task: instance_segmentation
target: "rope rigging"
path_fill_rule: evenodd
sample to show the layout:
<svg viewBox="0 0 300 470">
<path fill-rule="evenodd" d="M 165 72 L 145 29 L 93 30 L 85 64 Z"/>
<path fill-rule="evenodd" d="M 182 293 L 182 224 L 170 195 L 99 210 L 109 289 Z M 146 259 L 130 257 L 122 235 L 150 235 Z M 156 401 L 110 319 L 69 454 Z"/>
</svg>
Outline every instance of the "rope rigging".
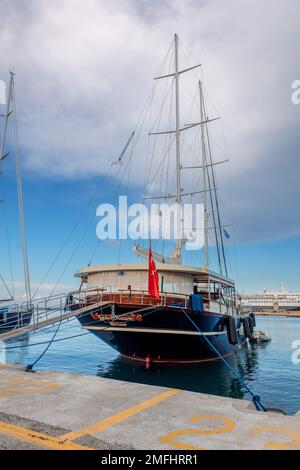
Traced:
<svg viewBox="0 0 300 470">
<path fill-rule="evenodd" d="M 33 367 L 42 359 L 49 349 L 53 343 L 85 335 L 90 334 L 90 332 L 84 333 L 77 335 L 73 335 L 69 337 L 64 338 L 55 340 L 56 337 L 62 323 L 62 321 L 60 321 L 52 337 L 49 341 L 42 342 L 33 344 L 34 346 L 38 345 L 47 344 L 46 348 L 44 350 L 33 363 L 27 365 L 24 372 L 34 372 Z M 156 311 L 162 307 L 159 306 L 149 312 L 139 313 L 143 318 L 150 314 L 154 313 Z M 23 347 L 28 347 L 28 345 L 21 345 L 14 347 L 7 347 L 7 349 L 19 349 Z M 100 328 L 104 330 L 110 327 L 108 319 L 104 322 L 109 324 L 106 327 Z M 86 324 L 89 325 L 96 323 L 96 321 L 93 321 Z M 89 315 L 89 312 L 82 315 Z M 122 314 L 118 315 L 122 316 Z"/>
<path fill-rule="evenodd" d="M 2 275 L 0 273 L 0 278 L 6 290 L 10 297 L 9 301 L 10 300 L 13 300 L 14 298 L 12 293 L 6 283 Z"/>
<path fill-rule="evenodd" d="M 61 321 L 60 321 L 51 339 L 48 343 L 48 344 L 44 350 L 32 364 L 28 364 L 26 367 L 25 372 L 33 372 L 33 368 L 42 358 L 46 353 L 50 347 L 51 345 L 55 340 L 55 338 L 59 330 L 61 325 Z"/>
<path fill-rule="evenodd" d="M 253 403 L 257 411 L 261 411 L 266 412 L 276 408 L 267 408 L 261 403 L 261 399 L 259 395 L 255 394 L 245 382 L 241 375 L 234 369 L 222 355 L 205 334 L 201 330 L 189 315 L 182 307 L 181 310 L 196 329 L 208 344 L 209 346 L 223 362 L 226 366 L 237 379 L 242 387 L 247 391 L 251 397 Z M 43 341 L 29 344 L 14 346 L 6 346 L 6 350 L 13 350 L 48 344 L 44 350 L 32 364 L 27 365 L 25 372 L 34 372 L 33 368 L 42 358 L 47 352 L 53 343 L 59 342 L 91 334 L 87 332 L 56 339 L 57 334 L 61 325 L 60 321 L 52 337 L 49 341 Z M 143 318 L 162 308 L 159 306 L 148 312 L 140 313 Z M 91 325 L 97 322 L 96 320 L 87 323 L 84 325 Z M 87 312 L 81 316 L 89 315 L 91 313 Z M 109 324 L 101 329 L 109 328 Z M 105 322 L 110 323 L 107 319 Z M 280 411 L 284 413 L 282 410 L 277 410 Z"/>
<path fill-rule="evenodd" d="M 212 210 L 213 221 L 215 240 L 217 251 L 218 263 L 221 275 L 223 270 L 221 265 L 223 265 L 226 277 L 228 275 L 227 262 L 225 250 L 224 240 L 219 207 L 219 199 L 217 195 L 216 180 L 213 162 L 212 143 L 211 145 L 212 140 L 208 122 L 205 125 L 206 138 L 209 158 L 209 164 L 206 170 L 208 179 L 210 180 L 209 187 L 209 197 Z M 186 53 L 188 53 L 194 60 L 198 61 L 198 58 L 181 42 L 181 51 L 190 65 L 192 63 Z M 228 154 L 222 121 L 221 120 L 222 134 L 222 140 L 225 145 L 225 151 L 226 159 L 228 162 Z M 208 95 L 207 90 L 204 97 L 203 95 L 203 104 L 205 111 L 205 116 L 207 116 L 206 107 L 206 98 Z M 198 74 L 196 70 L 191 71 L 198 80 Z M 216 107 L 210 99 L 218 115 L 219 114 Z M 219 147 L 223 156 L 225 152 Z M 217 142 L 214 139 L 214 145 L 218 146 Z M 203 76 L 203 67 L 201 67 L 201 71 Z M 215 219 L 217 217 L 218 223 L 216 223 Z M 215 212 L 212 208 L 215 207 Z M 202 83 L 204 81 L 202 77 Z M 214 214 L 216 211 L 216 216 Z"/>
<path fill-rule="evenodd" d="M 212 350 L 217 354 L 226 366 L 238 380 L 240 383 L 246 390 L 250 395 L 252 399 L 254 405 L 257 411 L 264 411 L 264 412 L 268 411 L 261 402 L 260 396 L 253 393 L 249 386 L 245 382 L 241 376 L 226 360 L 213 344 L 208 338 L 205 334 L 203 334 L 201 330 L 184 309 L 182 309 L 183 312 L 193 325 L 209 345 Z"/>
<path fill-rule="evenodd" d="M 102 176 L 95 190 L 80 214 L 78 219 L 58 252 L 35 292 L 33 298 L 35 297 L 81 222 L 91 204 L 98 193 L 99 187 L 102 191 L 102 181 L 108 180 L 112 167 L 116 167 L 114 178 L 120 178 L 114 195 L 119 196 L 119 190 L 126 177 L 128 179 L 124 186 L 128 194 L 132 166 L 133 156 L 149 110 L 153 111 L 152 103 L 158 80 L 153 86 L 149 101 L 145 107 L 138 123 L 126 143 L 118 160 L 111 163 L 108 169 Z M 176 108 L 176 137 L 170 133 L 175 131 L 166 131 L 165 141 L 159 142 L 158 135 L 165 132 L 157 132 L 155 138 L 151 153 L 147 145 L 147 155 L 146 168 L 148 167 L 147 177 L 144 182 L 144 190 L 149 190 L 156 182 L 159 187 L 166 186 L 166 192 L 170 188 L 173 176 L 169 165 L 171 149 L 176 138 L 177 188 L 176 201 L 181 203 L 183 197 L 189 196 L 193 200 L 194 193 L 184 194 L 178 174 L 182 170 L 182 162 L 180 158 L 180 144 L 178 154 L 178 144 L 177 140 L 179 132 L 187 130 L 178 126 L 179 112 Z M 201 129 L 205 128 L 205 132 L 208 158 L 203 156 L 203 175 L 207 175 L 208 185 L 208 191 L 212 213 L 219 266 L 222 275 L 223 266 L 227 277 L 227 268 L 217 192 L 211 143 L 211 138 L 208 127 L 208 123 L 200 119 Z M 26 372 L 32 372 L 35 365 L 45 356 L 51 345 L 57 342 L 89 334 L 89 332 L 58 339 L 57 337 L 63 321 L 61 318 L 49 341 L 44 341 L 31 344 L 30 346 L 47 345 L 33 363 L 27 365 Z M 173 78 L 169 87 L 169 82 L 165 81 L 164 93 L 160 109 L 153 122 L 150 122 L 150 131 L 160 129 L 164 108 L 167 101 L 172 95 L 175 84 L 178 89 L 178 62 L 176 74 L 177 81 Z M 88 220 L 59 277 L 50 294 L 52 295 L 69 267 L 75 255 L 78 251 L 88 231 L 96 216 L 94 214 Z M 205 335 L 203 336 L 215 352 L 232 371 L 251 396 L 254 404 L 258 410 L 267 411 L 260 402 L 260 397 L 254 394 L 239 375 L 229 364 Z M 194 158 L 197 163 L 199 156 L 199 149 L 197 143 L 198 132 L 190 142 L 189 135 L 183 135 L 182 146 L 187 146 L 186 158 Z M 164 156 L 152 180 L 152 170 L 159 144 L 163 150 Z M 167 115 L 168 129 L 171 129 L 173 114 L 173 99 Z M 88 264 L 90 265 L 96 255 L 100 241 L 98 239 Z M 122 249 L 122 241 L 120 241 L 117 256 L 119 265 Z M 186 311 L 181 309 L 201 334 L 201 331 L 189 316 Z M 130 152 L 125 165 L 123 165 L 123 158 L 130 148 Z M 196 181 L 196 172 L 193 172 L 189 185 Z M 180 240 L 177 258 L 181 261 L 181 240 Z M 107 199 L 112 187 L 104 190 L 104 194 Z M 190 105 L 191 108 L 196 102 L 196 92 Z M 159 307 L 141 316 L 146 316 L 160 308 Z M 25 347 L 24 345 L 13 347 L 7 349 L 15 349 Z M 206 120 L 206 109 L 203 97 L 203 105 Z M 164 181 L 163 173 L 166 169 L 167 175 Z M 175 99 L 178 105 L 178 92 Z M 163 242 L 163 254 L 166 249 Z M 199 124 L 191 124 L 188 128 Z M 102 326 L 104 330 L 110 326 Z M 172 61 L 171 55 L 170 70 Z"/>
</svg>

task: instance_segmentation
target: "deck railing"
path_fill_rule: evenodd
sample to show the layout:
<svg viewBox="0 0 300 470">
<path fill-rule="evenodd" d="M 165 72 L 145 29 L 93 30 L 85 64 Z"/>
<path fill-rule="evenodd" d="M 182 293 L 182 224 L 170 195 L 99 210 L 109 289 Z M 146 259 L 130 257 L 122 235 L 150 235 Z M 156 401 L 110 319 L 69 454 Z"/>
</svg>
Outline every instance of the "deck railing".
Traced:
<svg viewBox="0 0 300 470">
<path fill-rule="evenodd" d="M 1 331 L 10 327 L 15 328 L 22 328 L 24 325 L 24 316 L 31 312 L 34 309 L 31 303 L 26 302 L 21 304 L 15 303 L 0 308 L 0 313 L 2 317 L 0 323 L 0 331 Z"/>
<path fill-rule="evenodd" d="M 113 290 L 112 286 L 104 286 L 94 285 L 83 289 L 57 295 L 50 296 L 33 300 L 29 305 L 27 302 L 20 304 L 9 305 L 10 311 L 14 310 L 18 319 L 18 327 L 23 327 L 22 318 L 24 313 L 32 309 L 32 322 L 34 329 L 38 329 L 41 321 L 53 319 L 53 322 L 66 320 L 66 313 L 74 309 L 83 308 L 96 303 L 106 301 L 106 302 L 127 304 L 133 307 L 138 305 L 146 307 L 150 305 L 167 307 L 174 306 L 186 308 L 189 306 L 190 296 L 185 294 L 165 292 L 161 292 L 159 300 L 150 296 L 146 290 L 132 289 L 123 289 Z M 236 307 L 203 297 L 205 309 L 212 310 L 222 313 L 231 315 L 237 312 Z"/>
<path fill-rule="evenodd" d="M 189 297 L 188 295 L 161 292 L 159 299 L 153 298 L 144 290 L 126 289 L 122 289 L 114 291 L 111 286 L 90 286 L 85 289 L 73 291 L 66 293 L 45 297 L 33 300 L 29 307 L 32 309 L 32 321 L 33 329 L 37 330 L 41 322 L 52 319 L 53 323 L 61 321 L 69 321 L 65 318 L 67 313 L 76 307 L 76 309 L 83 308 L 104 301 L 114 303 L 125 303 L 132 306 L 139 305 L 145 306 L 152 305 L 162 306 L 175 305 L 184 307 L 188 307 Z M 27 302 L 22 304 L 15 304 L 14 307 L 16 314 L 20 320 L 17 327 L 22 327 L 22 313 L 28 312 L 29 306 Z"/>
</svg>

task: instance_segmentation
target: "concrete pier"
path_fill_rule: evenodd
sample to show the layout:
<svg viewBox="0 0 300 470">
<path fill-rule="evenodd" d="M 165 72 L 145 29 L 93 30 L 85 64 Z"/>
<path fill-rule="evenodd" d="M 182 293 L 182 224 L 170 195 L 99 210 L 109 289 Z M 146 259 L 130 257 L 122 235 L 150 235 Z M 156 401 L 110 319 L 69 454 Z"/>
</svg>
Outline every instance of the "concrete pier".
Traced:
<svg viewBox="0 0 300 470">
<path fill-rule="evenodd" d="M 8 364 L 0 366 L 0 449 L 56 449 L 60 450 L 109 449 L 151 449 L 155 450 L 180 449 L 300 449 L 300 412 L 293 416 L 284 416 L 280 414 L 257 412 L 249 401 L 232 399 L 197 393 L 95 377 L 56 372 L 46 372 L 26 373 L 22 367 Z"/>
</svg>

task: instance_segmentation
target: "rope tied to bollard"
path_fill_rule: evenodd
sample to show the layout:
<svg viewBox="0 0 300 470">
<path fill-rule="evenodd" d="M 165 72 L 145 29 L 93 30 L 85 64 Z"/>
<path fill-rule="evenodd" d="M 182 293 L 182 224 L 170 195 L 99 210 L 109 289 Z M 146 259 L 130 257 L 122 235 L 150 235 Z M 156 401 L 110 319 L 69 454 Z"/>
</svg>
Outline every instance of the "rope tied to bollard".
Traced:
<svg viewBox="0 0 300 470">
<path fill-rule="evenodd" d="M 46 353 L 54 341 L 57 334 L 60 328 L 62 321 L 60 321 L 53 335 L 48 344 L 44 350 L 40 355 L 32 364 L 28 364 L 25 369 L 25 372 L 29 372 L 34 373 L 33 367 L 39 362 Z"/>
<path fill-rule="evenodd" d="M 39 362 L 46 353 L 52 344 L 58 341 L 69 339 L 70 338 L 64 338 L 56 340 L 55 339 L 58 332 L 62 323 L 61 319 L 54 333 L 49 342 L 42 342 L 39 344 L 47 344 L 46 348 L 44 350 L 40 355 L 32 364 L 28 364 L 25 369 L 25 372 L 29 372 L 34 373 L 33 367 Z M 156 311 L 160 308 L 160 305 L 149 312 L 140 314 L 142 317 L 146 317 L 148 315 Z M 104 326 L 102 330 L 109 328 L 109 323 L 108 326 Z M 88 312 L 84 314 L 81 316 L 85 316 L 90 314 L 90 312 Z M 73 337 L 79 336 L 83 336 L 81 335 L 76 335 Z M 90 334 L 88 333 L 84 333 L 83 335 Z M 116 315 L 118 316 L 122 316 L 122 314 L 120 315 Z M 109 321 L 105 321 L 106 324 Z M 34 344 L 38 346 L 38 343 Z"/>
<path fill-rule="evenodd" d="M 184 309 L 181 309 L 186 316 L 191 322 L 194 326 L 204 338 L 205 340 L 214 351 L 231 371 L 234 376 L 238 379 L 240 383 L 246 390 L 250 395 L 252 399 L 252 401 L 257 411 L 262 411 L 267 412 L 268 410 L 269 409 L 265 408 L 261 402 L 261 399 L 259 395 L 254 394 L 237 371 L 231 366 L 217 349 L 213 344 L 201 330 L 198 326 L 190 317 Z"/>
</svg>

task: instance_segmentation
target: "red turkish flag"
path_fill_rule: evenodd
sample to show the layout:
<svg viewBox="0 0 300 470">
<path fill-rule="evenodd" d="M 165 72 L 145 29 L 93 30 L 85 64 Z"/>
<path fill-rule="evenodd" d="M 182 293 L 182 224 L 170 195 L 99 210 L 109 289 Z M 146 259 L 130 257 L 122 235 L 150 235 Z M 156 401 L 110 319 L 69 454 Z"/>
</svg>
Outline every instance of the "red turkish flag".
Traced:
<svg viewBox="0 0 300 470">
<path fill-rule="evenodd" d="M 154 297 L 159 299 L 160 298 L 159 293 L 159 281 L 158 274 L 157 272 L 155 263 L 152 257 L 152 251 L 150 247 L 149 252 L 149 258 L 148 279 L 148 294 Z"/>
<path fill-rule="evenodd" d="M 88 278 L 85 274 L 81 279 L 80 287 L 79 288 L 79 292 L 80 292 L 82 288 L 84 283 L 87 283 L 88 279 Z"/>
</svg>

